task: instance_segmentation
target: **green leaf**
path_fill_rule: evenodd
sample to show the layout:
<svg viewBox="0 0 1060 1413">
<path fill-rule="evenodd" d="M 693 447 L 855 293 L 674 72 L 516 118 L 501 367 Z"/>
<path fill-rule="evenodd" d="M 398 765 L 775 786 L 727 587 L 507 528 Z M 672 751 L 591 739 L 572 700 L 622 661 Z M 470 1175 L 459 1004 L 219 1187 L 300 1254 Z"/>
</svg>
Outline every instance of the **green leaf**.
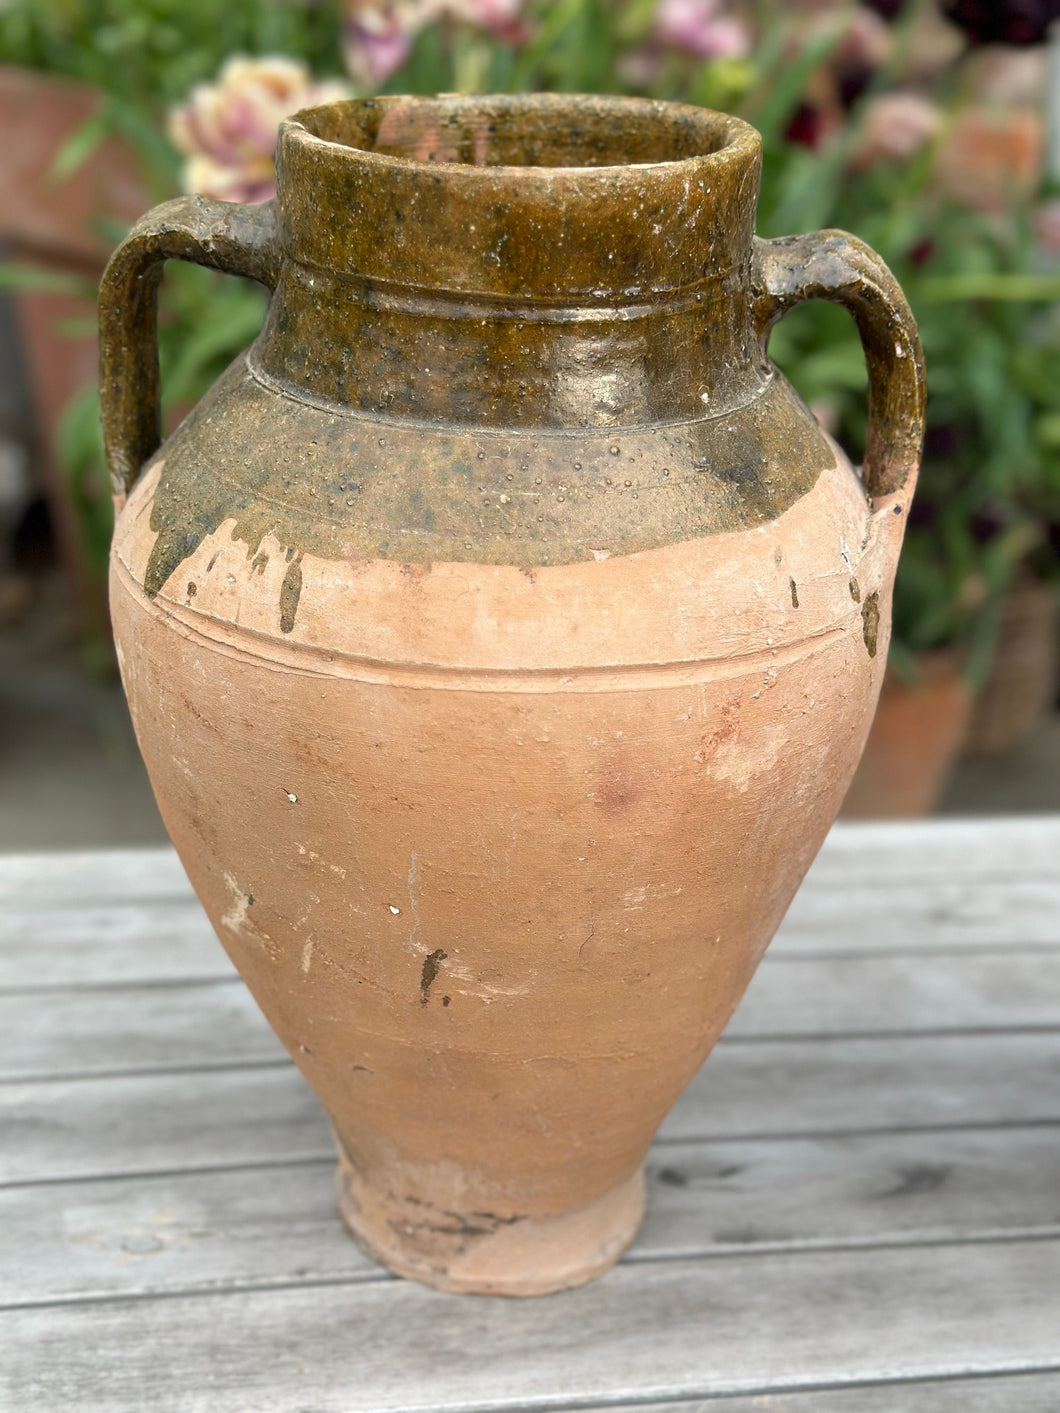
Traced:
<svg viewBox="0 0 1060 1413">
<path fill-rule="evenodd" d="M 1017 272 L 985 271 L 924 278 L 917 287 L 916 296 L 918 303 L 944 303 L 974 300 L 989 300 L 1003 302 L 1045 302 L 1060 299 L 1060 275 L 1054 276 Z"/>
<path fill-rule="evenodd" d="M 48 170 L 48 180 L 51 185 L 58 185 L 73 175 L 96 150 L 108 134 L 110 124 L 104 111 L 100 110 L 73 131 L 60 146 Z"/>
<path fill-rule="evenodd" d="M 39 266 L 3 261 L 0 265 L 0 288 L 19 290 L 84 294 L 87 282 L 83 276 L 65 271 L 59 271 Z"/>
</svg>

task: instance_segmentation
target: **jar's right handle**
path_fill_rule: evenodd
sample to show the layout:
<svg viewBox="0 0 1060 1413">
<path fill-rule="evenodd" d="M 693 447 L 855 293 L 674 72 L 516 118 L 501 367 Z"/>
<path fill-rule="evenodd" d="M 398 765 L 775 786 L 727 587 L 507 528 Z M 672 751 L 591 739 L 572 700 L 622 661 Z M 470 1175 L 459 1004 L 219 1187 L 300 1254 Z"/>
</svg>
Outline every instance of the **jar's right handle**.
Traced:
<svg viewBox="0 0 1060 1413">
<path fill-rule="evenodd" d="M 869 408 L 868 433 L 863 476 L 868 495 L 873 501 L 902 492 L 908 498 L 914 489 L 923 442 L 925 413 L 925 380 L 922 350 L 913 315 L 897 282 L 882 258 L 858 238 L 840 230 L 825 230 L 811 234 L 770 240 L 756 239 L 752 277 L 759 334 L 764 344 L 774 323 L 789 310 L 808 299 L 824 299 L 844 305 L 857 324 L 869 372 Z"/>
</svg>

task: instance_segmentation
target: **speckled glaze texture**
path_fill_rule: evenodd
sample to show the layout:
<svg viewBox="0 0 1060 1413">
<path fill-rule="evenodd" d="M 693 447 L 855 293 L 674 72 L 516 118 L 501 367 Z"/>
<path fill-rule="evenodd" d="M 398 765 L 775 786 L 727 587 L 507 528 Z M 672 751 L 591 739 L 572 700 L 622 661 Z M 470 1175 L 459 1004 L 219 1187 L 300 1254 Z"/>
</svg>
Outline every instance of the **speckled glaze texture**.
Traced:
<svg viewBox="0 0 1060 1413">
<path fill-rule="evenodd" d="M 171 836 L 222 943 L 331 1117 L 339 1149 L 339 1210 L 358 1240 L 396 1271 L 451 1290 L 537 1295 L 587 1280 L 610 1266 L 635 1234 L 643 1208 L 642 1162 L 657 1126 L 721 1033 L 837 811 L 868 732 L 886 658 L 891 592 L 922 432 L 923 378 L 915 327 L 895 282 L 872 251 L 838 231 L 764 243 L 753 236 L 761 147 L 753 129 L 722 114 L 646 101 L 559 97 L 368 100 L 305 112 L 281 130 L 278 201 L 251 209 L 190 198 L 150 212 L 113 257 L 102 291 L 104 427 L 119 510 L 112 561 L 112 608 L 123 678 L 152 782 Z M 160 447 L 153 299 L 163 260 L 176 256 L 259 279 L 274 292 L 262 334 Z M 767 359 L 768 329 L 790 306 L 815 296 L 845 303 L 861 330 L 870 372 L 870 446 L 862 479 Z"/>
</svg>

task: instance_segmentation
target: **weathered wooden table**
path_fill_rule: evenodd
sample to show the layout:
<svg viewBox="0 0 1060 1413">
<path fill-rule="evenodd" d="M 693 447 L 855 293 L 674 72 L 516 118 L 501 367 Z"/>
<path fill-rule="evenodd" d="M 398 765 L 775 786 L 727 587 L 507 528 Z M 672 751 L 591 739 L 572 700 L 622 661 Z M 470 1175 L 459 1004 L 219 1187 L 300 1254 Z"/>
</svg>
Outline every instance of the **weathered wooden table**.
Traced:
<svg viewBox="0 0 1060 1413">
<path fill-rule="evenodd" d="M 838 827 L 833 833 L 728 1033 L 664 1126 L 652 1156 L 649 1215 L 640 1239 L 615 1271 L 577 1292 L 526 1302 L 445 1295 L 388 1277 L 345 1236 L 332 1209 L 332 1150 L 323 1116 L 230 968 L 167 850 L 0 858 L 0 1408 L 16 1413 L 56 1410 L 349 1413 L 359 1410 L 617 1409 L 795 1413 L 1056 1413 L 1060 1408 L 1060 817 L 1050 819 Z"/>
</svg>

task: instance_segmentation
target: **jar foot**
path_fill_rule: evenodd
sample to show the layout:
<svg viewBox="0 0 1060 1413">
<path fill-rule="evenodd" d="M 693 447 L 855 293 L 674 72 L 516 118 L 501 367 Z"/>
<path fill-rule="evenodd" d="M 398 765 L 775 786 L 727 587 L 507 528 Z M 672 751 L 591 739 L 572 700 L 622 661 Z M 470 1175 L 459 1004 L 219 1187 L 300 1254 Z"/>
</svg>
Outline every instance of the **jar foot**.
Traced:
<svg viewBox="0 0 1060 1413">
<path fill-rule="evenodd" d="M 499 1216 L 486 1212 L 454 1213 L 380 1194 L 364 1179 L 341 1149 L 337 1174 L 337 1206 L 345 1226 L 366 1252 L 396 1273 L 446 1291 L 519 1297 L 542 1295 L 584 1284 L 608 1270 L 633 1240 L 643 1217 L 645 1198 L 643 1169 L 585 1207 L 557 1216 Z"/>
</svg>

